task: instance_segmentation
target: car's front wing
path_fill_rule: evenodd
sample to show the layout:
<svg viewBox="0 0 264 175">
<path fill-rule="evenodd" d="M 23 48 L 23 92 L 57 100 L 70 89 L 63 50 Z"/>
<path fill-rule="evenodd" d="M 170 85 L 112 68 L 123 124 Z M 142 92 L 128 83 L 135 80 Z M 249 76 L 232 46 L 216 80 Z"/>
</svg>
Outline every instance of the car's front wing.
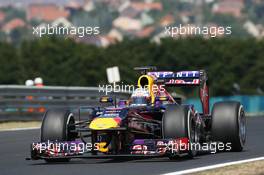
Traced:
<svg viewBox="0 0 264 175">
<path fill-rule="evenodd" d="M 76 158 L 93 158 L 97 159 L 112 158 L 142 158 L 161 157 L 168 156 L 183 155 L 187 153 L 188 147 L 188 138 L 179 138 L 177 139 L 138 139 L 134 140 L 132 144 L 129 146 L 129 150 L 126 154 L 122 153 L 113 153 L 109 152 L 103 153 L 100 152 L 100 143 L 90 144 L 92 143 L 86 143 L 79 141 L 55 142 L 39 142 L 31 144 L 31 158 L 29 158 L 33 160 L 42 159 L 53 159 Z"/>
</svg>

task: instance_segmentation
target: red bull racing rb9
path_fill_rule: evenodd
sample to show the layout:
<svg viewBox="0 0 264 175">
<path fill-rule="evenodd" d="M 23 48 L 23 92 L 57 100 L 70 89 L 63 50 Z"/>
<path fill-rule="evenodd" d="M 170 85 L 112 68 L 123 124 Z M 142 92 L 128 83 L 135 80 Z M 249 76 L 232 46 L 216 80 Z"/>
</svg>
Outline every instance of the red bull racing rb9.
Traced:
<svg viewBox="0 0 264 175">
<path fill-rule="evenodd" d="M 211 145 L 216 145 L 221 143 L 221 148 L 226 148 L 222 151 L 242 151 L 245 144 L 246 136 L 246 126 L 245 115 L 243 107 L 239 102 L 234 101 L 218 102 L 214 104 L 211 113 L 209 107 L 209 88 L 207 82 L 208 78 L 205 70 L 193 71 L 182 71 L 178 72 L 168 71 L 157 71 L 155 67 L 139 67 L 135 69 L 141 72 L 136 88 L 129 99 L 121 100 L 112 105 L 105 107 L 80 107 L 79 111 L 83 109 L 89 110 L 89 118 L 81 121 L 80 116 L 78 122 L 70 110 L 59 109 L 49 110 L 44 114 L 41 129 L 40 141 L 31 144 L 31 160 L 45 159 L 48 162 L 68 161 L 74 158 L 139 158 L 166 157 L 173 159 L 183 156 L 193 157 L 205 148 L 212 149 Z M 167 91 L 167 86 L 172 88 L 177 87 L 197 87 L 202 105 L 202 112 L 198 112 L 192 104 L 183 104 L 177 99 L 173 98 L 171 94 Z M 111 103 L 114 101 L 111 97 L 105 96 L 100 98 L 100 103 Z M 221 150 L 218 146 L 217 150 Z"/>
</svg>

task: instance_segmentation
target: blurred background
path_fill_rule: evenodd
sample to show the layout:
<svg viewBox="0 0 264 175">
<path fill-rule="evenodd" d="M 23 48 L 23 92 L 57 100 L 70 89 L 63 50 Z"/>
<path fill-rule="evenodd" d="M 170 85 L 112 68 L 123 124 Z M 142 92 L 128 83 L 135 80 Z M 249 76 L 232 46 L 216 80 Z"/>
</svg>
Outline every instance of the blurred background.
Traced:
<svg viewBox="0 0 264 175">
<path fill-rule="evenodd" d="M 215 98 L 211 101 L 226 99 L 237 99 L 244 103 L 248 112 L 259 112 L 264 111 L 263 97 L 264 89 L 264 39 L 264 1 L 258 0 L 119 0 L 0 0 L 0 84 L 5 85 L 24 85 L 26 80 L 41 77 L 45 86 L 78 86 L 93 87 L 107 83 L 106 67 L 119 66 L 122 83 L 135 84 L 138 75 L 133 71 L 133 67 L 147 65 L 157 66 L 161 70 L 195 70 L 204 69 L 208 71 L 210 87 L 210 95 Z M 200 35 L 187 35 L 174 37 L 164 36 L 164 27 L 169 26 L 180 26 L 178 25 L 207 26 L 231 26 L 232 35 L 224 35 L 218 34 L 216 38 Z M 48 25 L 71 26 L 79 27 L 83 26 L 100 27 L 100 34 L 81 37 L 73 35 L 50 35 L 42 37 L 33 34 L 33 27 L 39 27 Z M 197 91 L 193 89 L 178 89 L 177 93 L 185 96 L 189 101 L 198 105 L 197 96 Z M 2 100 L 1 105 L 5 104 L 5 110 L 9 104 Z M 2 90 L 3 95 L 8 93 Z M 3 89 L 9 89 L 4 85 Z"/>
</svg>

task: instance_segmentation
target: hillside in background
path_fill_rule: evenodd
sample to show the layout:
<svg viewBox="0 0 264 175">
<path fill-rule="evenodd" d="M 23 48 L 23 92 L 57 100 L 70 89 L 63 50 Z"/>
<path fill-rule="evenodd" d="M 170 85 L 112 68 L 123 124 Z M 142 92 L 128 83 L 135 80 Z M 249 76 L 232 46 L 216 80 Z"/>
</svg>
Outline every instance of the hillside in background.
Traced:
<svg viewBox="0 0 264 175">
<path fill-rule="evenodd" d="M 5 1 L 0 1 L 0 54 L 0 84 L 23 84 L 26 79 L 39 76 L 43 77 L 46 85 L 63 85 L 90 86 L 106 83 L 105 67 L 116 65 L 120 67 L 123 83 L 134 83 L 136 78 L 133 67 L 143 65 L 154 65 L 162 69 L 177 70 L 208 69 L 213 95 L 250 94 L 263 94 L 264 84 L 262 80 L 264 65 L 263 55 L 264 47 L 264 1 L 260 0 L 136 0 L 102 0 L 64 1 L 23 1 L 19 0 Z M 218 34 L 214 39 L 209 35 L 188 35 L 172 37 L 164 34 L 166 27 L 190 25 L 196 27 L 203 26 L 212 27 L 231 26 L 232 34 L 227 36 Z M 50 26 L 75 27 L 100 27 L 100 33 L 95 35 L 79 36 L 75 34 L 47 35 L 42 38 L 33 33 L 33 27 L 46 27 Z M 187 95 L 193 96 L 193 90 L 183 91 Z M 9 6 L 4 4 L 8 2 Z"/>
</svg>

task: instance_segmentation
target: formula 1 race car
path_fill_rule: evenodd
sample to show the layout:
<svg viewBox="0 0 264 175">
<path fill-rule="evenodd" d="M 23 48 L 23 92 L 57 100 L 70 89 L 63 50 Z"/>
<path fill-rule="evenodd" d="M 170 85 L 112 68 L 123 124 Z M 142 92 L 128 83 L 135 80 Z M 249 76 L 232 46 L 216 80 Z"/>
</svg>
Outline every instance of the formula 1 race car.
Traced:
<svg viewBox="0 0 264 175">
<path fill-rule="evenodd" d="M 225 150 L 236 151 L 242 151 L 245 144 L 246 134 L 246 128 L 245 115 L 243 107 L 239 102 L 231 101 L 214 103 L 211 114 L 209 108 L 209 90 L 207 82 L 207 75 L 204 70 L 196 71 L 182 71 L 178 72 L 164 71 L 156 71 L 156 67 L 139 67 L 134 69 L 141 71 L 141 75 L 138 79 L 137 87 L 133 92 L 130 99 L 126 100 L 121 100 L 113 105 L 106 107 L 80 107 L 79 111 L 82 109 L 89 109 L 89 119 L 76 121 L 72 113 L 68 110 L 55 109 L 47 111 L 44 115 L 41 128 L 41 141 L 31 144 L 31 160 L 45 159 L 47 162 L 68 161 L 73 158 L 139 158 L 162 157 L 168 157 L 172 159 L 182 156 L 194 157 L 202 149 L 201 145 L 216 143 L 222 143 Z M 166 89 L 168 87 L 179 87 L 191 87 L 195 86 L 199 87 L 199 91 L 203 112 L 199 113 L 192 104 L 181 104 L 170 95 Z M 103 103 L 113 103 L 113 98 L 105 96 L 99 100 Z M 218 150 L 222 151 L 218 146 Z"/>
</svg>

